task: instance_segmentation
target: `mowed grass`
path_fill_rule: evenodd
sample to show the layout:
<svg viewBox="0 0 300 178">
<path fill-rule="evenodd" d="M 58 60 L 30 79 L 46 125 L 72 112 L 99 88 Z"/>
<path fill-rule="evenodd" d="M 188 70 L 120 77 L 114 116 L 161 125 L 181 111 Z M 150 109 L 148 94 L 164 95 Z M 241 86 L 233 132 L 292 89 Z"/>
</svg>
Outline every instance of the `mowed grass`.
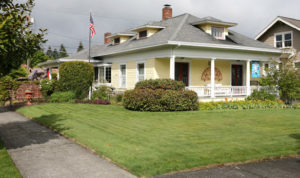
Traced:
<svg viewBox="0 0 300 178">
<path fill-rule="evenodd" d="M 156 112 L 139 112 L 129 111 L 119 106 L 108 106 L 81 104 L 46 104 L 21 108 L 18 111 L 26 116 L 51 127 L 57 130 L 67 136 L 75 139 L 82 144 L 94 149 L 98 154 L 106 156 L 122 167 L 123 167 L 138 176 L 149 176 L 158 175 L 174 171 L 184 170 L 207 165 L 250 160 L 286 155 L 300 154 L 300 110 L 285 109 L 279 110 L 254 110 L 232 111 L 204 111 L 182 112 L 166 112 L 162 113 Z"/>
<path fill-rule="evenodd" d="M 0 140 L 0 177 L 3 178 L 19 178 L 23 177 L 21 175 L 15 166 L 6 150 L 3 146 Z"/>
</svg>

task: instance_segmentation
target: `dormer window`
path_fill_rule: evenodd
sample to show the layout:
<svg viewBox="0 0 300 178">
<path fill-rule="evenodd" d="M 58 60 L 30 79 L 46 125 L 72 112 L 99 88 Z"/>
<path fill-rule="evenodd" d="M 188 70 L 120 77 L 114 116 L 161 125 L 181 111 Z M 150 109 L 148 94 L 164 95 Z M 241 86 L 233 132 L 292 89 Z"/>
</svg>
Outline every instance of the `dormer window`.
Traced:
<svg viewBox="0 0 300 178">
<path fill-rule="evenodd" d="M 139 38 L 146 38 L 147 36 L 147 30 L 143 30 L 145 31 L 140 31 L 139 34 Z"/>
<path fill-rule="evenodd" d="M 217 39 L 220 39 L 224 40 L 225 38 L 225 28 L 223 27 L 211 27 L 211 32 L 213 37 Z"/>
<path fill-rule="evenodd" d="M 280 48 L 285 48 L 292 47 L 292 32 L 286 32 L 282 33 L 279 33 L 275 34 L 275 47 Z"/>
<path fill-rule="evenodd" d="M 119 44 L 120 42 L 120 37 L 116 38 L 114 38 L 114 44 Z"/>
</svg>

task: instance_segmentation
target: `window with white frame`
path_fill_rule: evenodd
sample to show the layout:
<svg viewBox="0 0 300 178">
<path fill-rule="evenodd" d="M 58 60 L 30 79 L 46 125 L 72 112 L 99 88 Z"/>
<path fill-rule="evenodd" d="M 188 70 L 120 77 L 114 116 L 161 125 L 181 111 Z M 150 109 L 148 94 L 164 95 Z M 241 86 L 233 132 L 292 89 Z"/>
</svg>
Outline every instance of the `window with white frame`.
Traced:
<svg viewBox="0 0 300 178">
<path fill-rule="evenodd" d="M 225 32 L 223 31 L 225 31 L 224 27 L 212 27 L 211 32 L 212 30 L 212 36 L 217 39 L 225 39 Z"/>
<path fill-rule="evenodd" d="M 125 65 L 120 65 L 120 88 L 126 88 L 126 65 L 124 64 Z"/>
<path fill-rule="evenodd" d="M 292 32 L 285 32 L 283 33 L 279 33 L 275 34 L 275 47 L 280 48 L 292 47 Z"/>
<path fill-rule="evenodd" d="M 137 66 L 137 80 L 138 82 L 141 81 L 145 80 L 145 64 L 143 63 L 138 63 Z"/>
<path fill-rule="evenodd" d="M 100 83 L 111 83 L 111 67 L 109 66 L 103 66 L 99 67 L 99 70 L 98 75 L 99 75 L 98 79 Z"/>
</svg>

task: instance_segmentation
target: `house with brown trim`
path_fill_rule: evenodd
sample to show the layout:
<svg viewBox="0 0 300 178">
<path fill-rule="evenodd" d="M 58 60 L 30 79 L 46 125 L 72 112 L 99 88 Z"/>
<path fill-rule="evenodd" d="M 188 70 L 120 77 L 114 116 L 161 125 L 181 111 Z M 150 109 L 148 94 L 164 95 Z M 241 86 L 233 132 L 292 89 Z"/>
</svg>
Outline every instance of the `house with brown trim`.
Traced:
<svg viewBox="0 0 300 178">
<path fill-rule="evenodd" d="M 278 16 L 256 36 L 256 40 L 260 41 L 275 47 L 282 50 L 283 53 L 287 53 L 289 55 L 286 57 L 295 57 L 296 59 L 295 64 L 297 68 L 300 68 L 300 20 L 292 18 L 280 16 Z"/>
<path fill-rule="evenodd" d="M 122 91 L 133 88 L 137 82 L 147 79 L 169 78 L 181 81 L 185 84 L 187 89 L 195 91 L 198 95 L 200 99 L 214 100 L 228 98 L 244 98 L 251 94 L 254 89 L 257 89 L 256 82 L 262 75 L 262 64 L 279 59 L 282 51 L 273 46 L 253 39 L 232 30 L 231 28 L 239 24 L 226 21 L 209 16 L 200 18 L 190 14 L 186 13 L 176 16 L 172 16 L 172 9 L 169 5 L 165 5 L 162 10 L 162 19 L 158 21 L 153 21 L 137 27 L 120 32 L 112 33 L 105 33 L 104 38 L 105 44 L 99 45 L 94 45 L 91 49 L 91 62 L 95 69 L 95 81 L 94 86 L 111 86 L 117 91 Z M 75 54 L 65 58 L 49 61 L 40 64 L 40 66 L 48 68 L 51 75 L 51 70 L 58 67 L 62 63 L 68 61 L 88 61 L 88 48 Z"/>
</svg>

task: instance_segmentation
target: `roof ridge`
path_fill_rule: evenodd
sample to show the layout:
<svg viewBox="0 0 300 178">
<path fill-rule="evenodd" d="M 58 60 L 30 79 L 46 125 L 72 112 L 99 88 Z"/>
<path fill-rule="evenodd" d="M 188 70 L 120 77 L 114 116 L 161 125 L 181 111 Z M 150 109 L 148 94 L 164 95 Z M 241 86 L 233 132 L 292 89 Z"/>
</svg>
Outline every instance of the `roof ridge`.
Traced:
<svg viewBox="0 0 300 178">
<path fill-rule="evenodd" d="M 178 33 L 179 32 L 186 21 L 188 17 L 190 14 L 186 13 L 183 15 L 185 15 L 178 26 L 175 31 L 172 35 L 169 40 L 171 41 L 175 39 L 177 37 Z"/>
</svg>

